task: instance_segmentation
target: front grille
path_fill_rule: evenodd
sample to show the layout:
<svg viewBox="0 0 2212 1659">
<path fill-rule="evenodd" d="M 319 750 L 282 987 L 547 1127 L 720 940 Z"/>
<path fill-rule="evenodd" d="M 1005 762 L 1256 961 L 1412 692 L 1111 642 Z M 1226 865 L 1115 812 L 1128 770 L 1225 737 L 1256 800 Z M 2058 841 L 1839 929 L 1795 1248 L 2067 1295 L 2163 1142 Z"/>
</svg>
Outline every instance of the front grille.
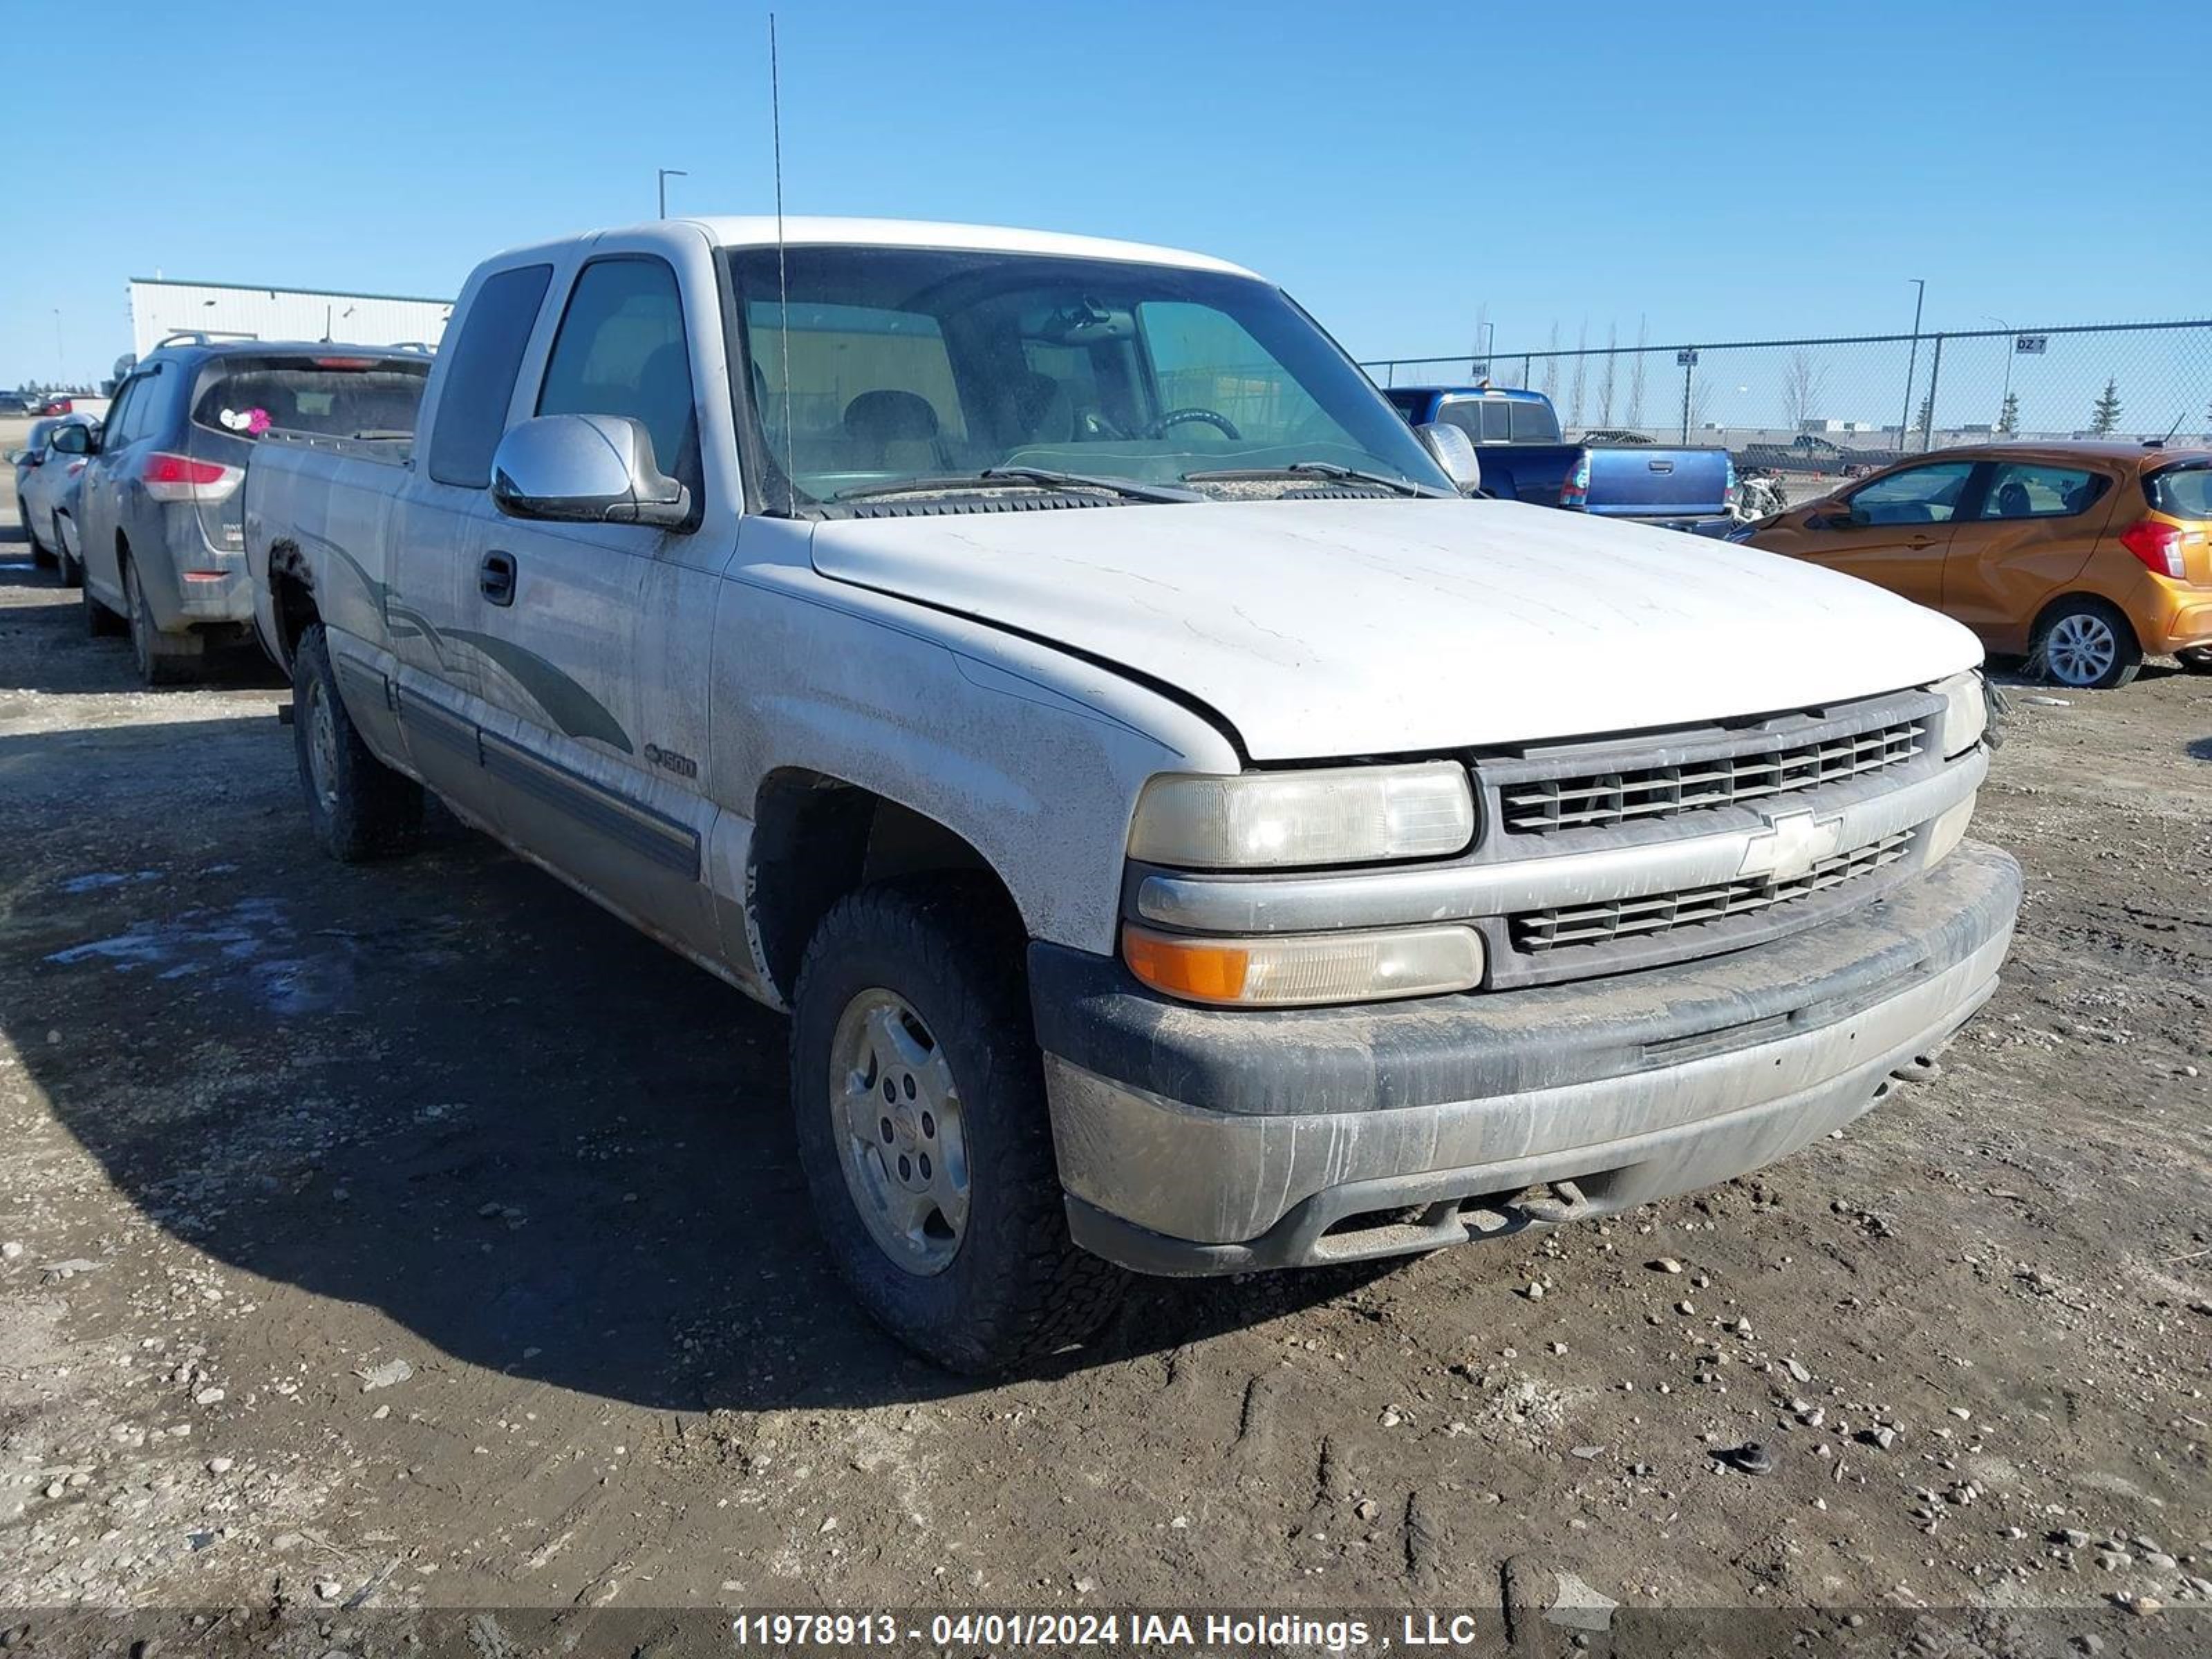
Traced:
<svg viewBox="0 0 2212 1659">
<path fill-rule="evenodd" d="M 1926 726 L 1910 720 L 1860 731 L 1677 764 L 1611 769 L 1558 778 L 1509 782 L 1500 791 L 1503 825 L 1509 833 L 1537 834 L 1668 817 L 1682 812 L 1760 799 L 1837 782 L 1898 765 L 1921 754 Z"/>
<path fill-rule="evenodd" d="M 1803 875 L 1786 880 L 1759 877 L 1638 897 L 1529 911 L 1510 917 L 1511 939 L 1517 950 L 1530 953 L 1668 933 L 1759 912 L 1841 885 L 1899 860 L 1909 852 L 1914 831 L 1907 830 L 1820 861 Z"/>
</svg>

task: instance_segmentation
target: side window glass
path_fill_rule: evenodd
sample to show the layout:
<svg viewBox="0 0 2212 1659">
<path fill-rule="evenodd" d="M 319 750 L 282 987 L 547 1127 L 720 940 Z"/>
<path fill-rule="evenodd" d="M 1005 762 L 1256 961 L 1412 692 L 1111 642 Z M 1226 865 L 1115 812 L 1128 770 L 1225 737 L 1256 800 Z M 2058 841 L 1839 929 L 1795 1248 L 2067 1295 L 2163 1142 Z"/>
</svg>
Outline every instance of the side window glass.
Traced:
<svg viewBox="0 0 2212 1659">
<path fill-rule="evenodd" d="M 120 448 L 130 441 L 131 423 L 135 417 L 134 411 L 144 383 L 143 380 L 134 378 L 125 384 L 112 406 L 103 427 L 103 449 Z"/>
<path fill-rule="evenodd" d="M 430 435 L 427 466 L 431 477 L 441 483 L 481 489 L 489 484 L 491 459 L 502 435 L 520 365 L 552 274 L 550 264 L 537 264 L 497 272 L 484 282 L 467 310 L 458 338 L 453 344 Z"/>
<path fill-rule="evenodd" d="M 2072 516 L 2086 509 L 2102 492 L 2102 479 L 2087 471 L 2039 464 L 2005 463 L 1996 466 L 1978 517 L 1986 521 Z"/>
<path fill-rule="evenodd" d="M 1941 523 L 1951 521 L 1974 464 L 1967 460 L 1916 467 L 1878 478 L 1854 493 L 1848 501 L 1854 517 L 1863 522 L 1877 526 Z"/>
<path fill-rule="evenodd" d="M 696 405 L 679 292 L 673 271 L 658 258 L 616 257 L 586 264 L 575 283 L 548 362 L 537 408 L 538 415 L 579 414 L 625 416 L 640 421 L 651 437 L 655 461 L 661 470 L 699 490 Z"/>
</svg>

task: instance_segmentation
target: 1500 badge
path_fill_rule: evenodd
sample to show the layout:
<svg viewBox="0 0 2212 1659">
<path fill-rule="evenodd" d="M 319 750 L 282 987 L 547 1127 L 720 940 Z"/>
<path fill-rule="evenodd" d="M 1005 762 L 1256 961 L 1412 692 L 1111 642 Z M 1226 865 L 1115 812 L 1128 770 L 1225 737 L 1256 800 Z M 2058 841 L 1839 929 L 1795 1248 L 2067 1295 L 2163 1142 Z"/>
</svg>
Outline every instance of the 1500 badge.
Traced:
<svg viewBox="0 0 2212 1659">
<path fill-rule="evenodd" d="M 689 757 L 667 750 L 648 742 L 642 750 L 643 757 L 649 763 L 685 778 L 696 778 L 698 772 L 698 763 Z"/>
</svg>

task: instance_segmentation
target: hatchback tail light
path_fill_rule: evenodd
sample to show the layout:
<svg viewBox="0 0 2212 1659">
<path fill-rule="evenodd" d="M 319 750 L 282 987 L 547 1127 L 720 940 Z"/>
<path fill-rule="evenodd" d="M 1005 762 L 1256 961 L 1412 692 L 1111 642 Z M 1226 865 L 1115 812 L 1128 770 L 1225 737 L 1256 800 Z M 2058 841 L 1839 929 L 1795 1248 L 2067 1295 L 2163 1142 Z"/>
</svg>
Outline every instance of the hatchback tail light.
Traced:
<svg viewBox="0 0 2212 1659">
<path fill-rule="evenodd" d="M 2130 552 L 2154 574 L 2177 580 L 2185 579 L 2181 530 L 2175 525 L 2148 518 L 2129 526 L 2118 533 L 2119 541 Z"/>
<path fill-rule="evenodd" d="M 245 477 L 244 469 L 171 453 L 156 452 L 145 458 L 139 477 L 149 497 L 163 501 L 221 502 L 235 492 Z"/>
<path fill-rule="evenodd" d="M 1579 510 L 1587 508 L 1590 480 L 1590 459 L 1586 452 L 1578 456 L 1561 485 L 1559 503 L 1561 507 Z"/>
</svg>

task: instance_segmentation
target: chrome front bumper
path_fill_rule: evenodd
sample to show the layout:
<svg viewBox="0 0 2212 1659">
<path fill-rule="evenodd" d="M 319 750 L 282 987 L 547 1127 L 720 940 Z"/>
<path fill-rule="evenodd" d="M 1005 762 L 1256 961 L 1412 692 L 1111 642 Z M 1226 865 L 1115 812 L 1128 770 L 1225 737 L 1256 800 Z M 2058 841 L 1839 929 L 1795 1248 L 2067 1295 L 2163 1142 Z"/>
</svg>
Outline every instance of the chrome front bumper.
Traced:
<svg viewBox="0 0 2212 1659">
<path fill-rule="evenodd" d="M 1893 1073 L 1915 1074 L 1995 989 L 2020 899 L 2018 866 L 2002 852 L 1970 842 L 1883 901 L 1773 943 L 1726 956 L 1602 980 L 1357 1008 L 1262 1012 L 1200 1010 L 1160 1000 L 1104 959 L 1035 945 L 1030 965 L 1061 1179 L 1074 1237 L 1087 1249 L 1144 1272 L 1200 1275 L 1406 1253 L 1547 1221 L 1601 1215 L 1728 1179 L 1777 1159 L 1858 1115 L 1888 1091 Z"/>
</svg>

